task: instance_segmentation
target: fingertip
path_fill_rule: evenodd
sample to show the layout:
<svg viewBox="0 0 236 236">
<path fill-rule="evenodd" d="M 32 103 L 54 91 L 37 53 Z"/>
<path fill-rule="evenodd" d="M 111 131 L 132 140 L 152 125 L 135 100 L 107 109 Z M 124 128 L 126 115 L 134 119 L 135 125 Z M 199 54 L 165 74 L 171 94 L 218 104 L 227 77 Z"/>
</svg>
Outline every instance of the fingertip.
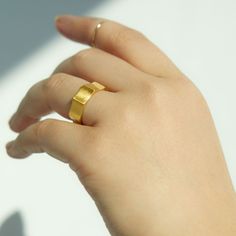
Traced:
<svg viewBox="0 0 236 236">
<path fill-rule="evenodd" d="M 16 158 L 16 154 L 13 147 L 14 145 L 14 141 L 11 141 L 7 143 L 5 147 L 6 149 L 6 151 L 9 157 Z"/>
<path fill-rule="evenodd" d="M 54 19 L 55 25 L 60 19 L 61 15 L 57 15 L 59 16 L 55 16 Z"/>
<path fill-rule="evenodd" d="M 11 141 L 7 143 L 6 146 L 6 151 L 9 157 L 17 159 L 23 159 L 29 156 L 30 155 L 26 152 L 17 148 L 15 141 Z"/>
<path fill-rule="evenodd" d="M 11 141 L 6 144 L 6 149 L 8 150 L 12 147 L 13 143 L 13 141 Z"/>
<path fill-rule="evenodd" d="M 55 22 L 61 22 L 59 23 L 66 21 L 73 21 L 78 20 L 85 17 L 76 15 L 69 14 L 64 14 L 60 15 L 55 16 L 55 19 L 54 17 Z"/>
<path fill-rule="evenodd" d="M 13 122 L 14 116 L 15 115 L 13 115 L 8 122 L 9 127 L 11 128 Z"/>
<path fill-rule="evenodd" d="M 69 32 L 70 29 L 71 31 L 71 26 L 72 28 L 75 21 L 78 17 L 77 16 L 69 15 L 58 15 L 60 16 L 56 16 L 54 20 L 55 24 L 57 28 L 58 29 L 63 32 L 66 33 L 64 32 Z"/>
<path fill-rule="evenodd" d="M 15 132 L 20 132 L 20 131 L 17 126 L 16 123 L 16 115 L 14 114 L 10 119 L 8 123 L 11 130 Z"/>
<path fill-rule="evenodd" d="M 87 41 L 83 39 L 87 37 L 83 35 L 86 34 L 87 28 L 87 23 L 86 25 L 84 19 L 88 19 L 86 17 L 71 15 L 60 15 L 55 17 L 55 26 L 59 33 L 60 33 L 67 38 L 74 41 L 87 44 Z"/>
<path fill-rule="evenodd" d="M 9 126 L 11 130 L 17 133 L 19 133 L 25 129 L 29 126 L 35 123 L 40 120 L 37 118 L 25 117 L 23 118 L 18 116 L 17 118 L 16 115 L 12 115 L 14 116 L 10 119 L 9 124 Z"/>
<path fill-rule="evenodd" d="M 18 133 L 22 130 L 18 127 L 16 120 L 14 116 L 9 120 L 9 122 L 8 123 L 11 130 L 17 133 Z"/>
</svg>

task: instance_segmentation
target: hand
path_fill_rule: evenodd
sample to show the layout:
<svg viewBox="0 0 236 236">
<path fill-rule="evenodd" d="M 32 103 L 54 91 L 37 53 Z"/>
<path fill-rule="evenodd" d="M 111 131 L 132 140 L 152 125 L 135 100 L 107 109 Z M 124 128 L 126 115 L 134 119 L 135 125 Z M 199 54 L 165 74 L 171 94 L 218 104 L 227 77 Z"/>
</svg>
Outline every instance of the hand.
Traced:
<svg viewBox="0 0 236 236">
<path fill-rule="evenodd" d="M 16 158 L 23 158 L 35 153 L 46 152 L 50 155 L 69 164 L 96 203 L 112 235 L 139 236 L 173 235 L 177 236 L 202 235 L 236 235 L 236 205 L 234 192 L 214 125 L 206 103 L 198 90 L 155 45 L 139 32 L 110 21 L 105 21 L 96 36 L 96 48 L 90 48 L 82 51 L 61 63 L 50 78 L 39 82 L 29 90 L 10 122 L 11 129 L 20 133 L 16 140 L 6 145 L 9 155 Z M 106 91 L 97 92 L 87 104 L 83 117 L 83 125 L 58 120 L 48 119 L 40 121 L 41 117 L 54 111 L 67 119 L 72 98 L 81 86 L 91 81 L 96 81 L 106 86 Z M 102 20 L 84 17 L 62 16 L 57 19 L 56 24 L 60 32 L 66 36 L 81 43 L 90 44 L 95 27 Z"/>
</svg>

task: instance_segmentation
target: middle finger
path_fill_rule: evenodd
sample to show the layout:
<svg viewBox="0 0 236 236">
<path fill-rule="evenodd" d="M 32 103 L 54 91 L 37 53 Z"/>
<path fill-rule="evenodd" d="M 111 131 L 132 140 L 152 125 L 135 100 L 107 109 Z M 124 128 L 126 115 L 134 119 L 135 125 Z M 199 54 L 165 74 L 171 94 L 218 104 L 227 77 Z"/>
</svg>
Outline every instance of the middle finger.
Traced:
<svg viewBox="0 0 236 236">
<path fill-rule="evenodd" d="M 144 73 L 140 71 L 125 61 L 115 56 L 96 48 L 89 48 L 81 51 L 75 55 L 70 58 L 66 60 L 57 67 L 54 73 L 64 73 L 74 75 L 85 79 L 89 81 L 96 81 L 100 83 L 105 85 L 111 91 L 117 92 L 123 90 L 125 90 L 136 85 L 138 78 L 142 78 Z"/>
</svg>

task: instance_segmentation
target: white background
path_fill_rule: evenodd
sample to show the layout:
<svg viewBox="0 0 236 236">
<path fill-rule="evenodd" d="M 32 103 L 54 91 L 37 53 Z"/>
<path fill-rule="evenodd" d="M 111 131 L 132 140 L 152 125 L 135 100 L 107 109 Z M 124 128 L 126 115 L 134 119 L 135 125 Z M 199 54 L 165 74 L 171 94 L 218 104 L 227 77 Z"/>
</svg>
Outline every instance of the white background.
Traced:
<svg viewBox="0 0 236 236">
<path fill-rule="evenodd" d="M 109 235 L 92 201 L 70 169 L 63 164 L 45 155 L 34 155 L 28 159 L 19 161 L 8 158 L 5 152 L 4 146 L 7 141 L 13 139 L 16 135 L 8 129 L 7 121 L 15 110 L 20 100 L 30 86 L 41 79 L 48 77 L 57 64 L 67 57 L 85 47 L 71 42 L 56 34 L 52 38 L 18 62 L 1 75 L 0 84 L 0 184 L 0 227 L 0 236 L 14 235 L 21 236 L 40 236 L 45 235 L 70 236 L 79 235 L 100 236 Z M 108 18 L 124 23 L 143 32 L 168 54 L 172 59 L 202 91 L 211 109 L 223 147 L 227 163 L 235 186 L 236 186 L 236 105 L 236 95 L 235 91 L 236 85 L 236 0 L 230 0 L 135 0 L 114 0 L 105 2 L 85 13 L 90 15 Z M 1 61 L 7 55 L 1 55 Z"/>
</svg>

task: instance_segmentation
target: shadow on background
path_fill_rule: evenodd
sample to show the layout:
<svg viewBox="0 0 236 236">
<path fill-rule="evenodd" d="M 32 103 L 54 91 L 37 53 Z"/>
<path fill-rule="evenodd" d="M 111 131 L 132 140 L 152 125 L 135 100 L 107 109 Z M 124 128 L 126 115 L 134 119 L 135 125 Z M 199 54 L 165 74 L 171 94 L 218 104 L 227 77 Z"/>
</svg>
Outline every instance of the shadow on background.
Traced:
<svg viewBox="0 0 236 236">
<path fill-rule="evenodd" d="M 82 15 L 87 14 L 89 10 L 93 9 L 107 0 L 41 0 L 37 1 L 27 0 L 0 0 L 0 77 L 12 67 L 29 55 L 35 50 L 56 35 L 56 31 L 54 27 L 54 18 L 56 15 L 68 13 Z"/>
<path fill-rule="evenodd" d="M 16 212 L 6 219 L 0 227 L 0 236 L 25 236 L 23 222 L 21 215 L 19 212 Z"/>
</svg>

